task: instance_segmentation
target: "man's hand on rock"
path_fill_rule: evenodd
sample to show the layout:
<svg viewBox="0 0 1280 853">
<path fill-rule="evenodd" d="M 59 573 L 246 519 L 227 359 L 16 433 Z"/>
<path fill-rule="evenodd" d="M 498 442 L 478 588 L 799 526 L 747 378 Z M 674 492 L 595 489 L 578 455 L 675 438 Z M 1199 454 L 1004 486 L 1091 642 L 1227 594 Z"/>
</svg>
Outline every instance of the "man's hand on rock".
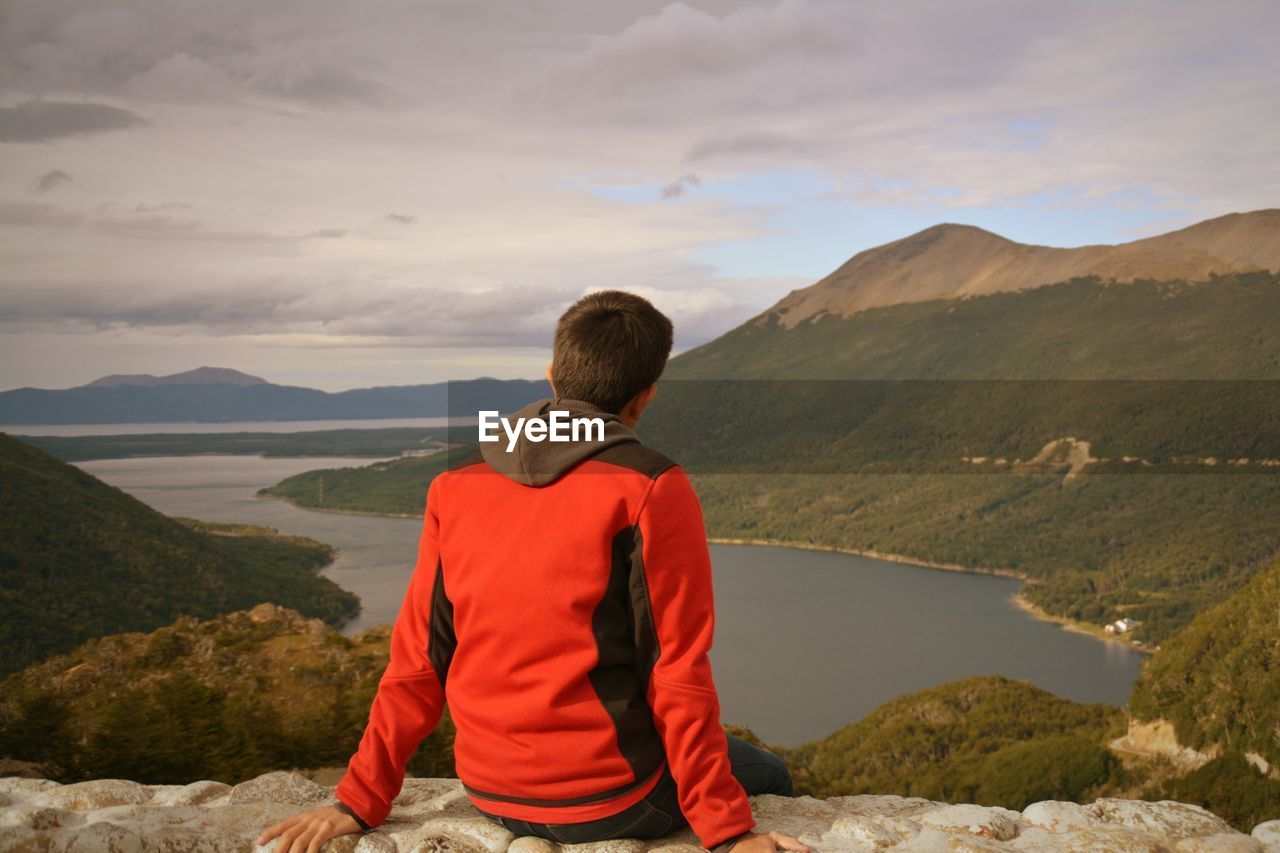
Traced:
<svg viewBox="0 0 1280 853">
<path fill-rule="evenodd" d="M 800 851 L 802 853 L 810 853 L 810 848 L 795 838 L 776 831 L 770 831 L 764 834 L 752 833 L 736 842 L 731 849 L 731 853 L 774 853 L 778 850 Z"/>
<path fill-rule="evenodd" d="M 335 806 L 330 805 L 294 815 L 267 828 L 256 840 L 257 845 L 268 845 L 273 838 L 280 836 L 280 842 L 274 846 L 273 853 L 317 853 L 327 840 L 337 836 L 362 832 L 361 826 L 353 817 L 341 811 Z"/>
</svg>

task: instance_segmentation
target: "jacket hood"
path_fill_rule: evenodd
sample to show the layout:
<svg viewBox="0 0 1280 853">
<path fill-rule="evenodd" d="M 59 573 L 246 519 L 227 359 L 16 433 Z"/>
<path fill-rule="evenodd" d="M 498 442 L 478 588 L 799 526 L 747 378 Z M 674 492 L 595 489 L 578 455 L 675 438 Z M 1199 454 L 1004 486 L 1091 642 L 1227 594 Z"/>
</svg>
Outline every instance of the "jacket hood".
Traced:
<svg viewBox="0 0 1280 853">
<path fill-rule="evenodd" d="M 616 414 L 603 411 L 589 403 L 566 399 L 545 398 L 533 402 L 503 418 L 514 429 L 519 429 L 514 444 L 509 451 L 510 438 L 503 426 L 497 427 L 498 441 L 480 442 L 481 453 L 486 463 L 495 471 L 523 485 L 538 487 L 551 483 L 576 465 L 609 447 L 628 442 L 639 442 L 636 433 L 622 422 Z M 589 436 L 589 440 L 551 441 L 548 436 L 539 441 L 530 440 L 524 426 L 531 420 L 547 421 L 552 410 L 568 411 L 568 418 L 600 418 L 604 423 L 603 440 L 592 440 L 599 434 L 598 430 L 581 430 Z"/>
</svg>

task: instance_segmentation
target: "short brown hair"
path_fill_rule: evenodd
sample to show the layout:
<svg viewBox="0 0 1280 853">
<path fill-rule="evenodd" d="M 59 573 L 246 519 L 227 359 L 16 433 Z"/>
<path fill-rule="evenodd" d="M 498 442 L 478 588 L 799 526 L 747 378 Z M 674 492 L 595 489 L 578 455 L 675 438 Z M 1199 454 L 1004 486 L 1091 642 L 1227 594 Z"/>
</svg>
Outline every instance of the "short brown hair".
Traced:
<svg viewBox="0 0 1280 853">
<path fill-rule="evenodd" d="M 562 398 L 587 402 L 607 412 L 616 414 L 637 394 L 655 383 L 663 371 L 673 345 L 673 324 L 645 298 L 619 290 L 604 290 L 588 294 L 570 306 L 559 319 L 554 335 L 551 373 L 557 395 Z"/>
</svg>

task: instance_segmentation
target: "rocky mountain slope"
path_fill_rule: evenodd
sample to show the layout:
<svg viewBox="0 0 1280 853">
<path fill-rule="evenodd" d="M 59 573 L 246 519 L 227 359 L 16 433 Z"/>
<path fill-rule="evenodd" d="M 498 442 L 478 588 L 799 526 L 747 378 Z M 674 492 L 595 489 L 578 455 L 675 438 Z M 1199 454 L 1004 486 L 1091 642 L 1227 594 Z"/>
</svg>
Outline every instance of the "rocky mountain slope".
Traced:
<svg viewBox="0 0 1280 853">
<path fill-rule="evenodd" d="M 787 329 L 824 314 L 846 317 L 871 307 L 944 298 L 956 298 L 1029 288 L 1093 274 L 1112 281 L 1202 279 L 1215 274 L 1280 269 L 1280 208 L 1221 216 L 1174 232 L 1123 244 L 1060 248 L 1021 244 L 971 225 L 941 224 L 905 238 L 861 252 L 819 282 L 789 294 L 753 322 L 762 325 L 773 316 Z"/>
<path fill-rule="evenodd" d="M 1280 379 L 1280 337 L 1274 333 L 1275 317 L 1280 316 L 1280 272 L 1231 274 L 1200 283 L 1190 279 L 1109 284 L 1096 277 L 1079 278 L 1016 292 L 1004 292 L 963 299 L 938 299 L 873 308 L 845 317 L 826 314 L 788 329 L 771 315 L 763 326 L 749 322 L 672 360 L 663 380 L 800 379 L 973 380 L 1105 380 Z"/>
</svg>

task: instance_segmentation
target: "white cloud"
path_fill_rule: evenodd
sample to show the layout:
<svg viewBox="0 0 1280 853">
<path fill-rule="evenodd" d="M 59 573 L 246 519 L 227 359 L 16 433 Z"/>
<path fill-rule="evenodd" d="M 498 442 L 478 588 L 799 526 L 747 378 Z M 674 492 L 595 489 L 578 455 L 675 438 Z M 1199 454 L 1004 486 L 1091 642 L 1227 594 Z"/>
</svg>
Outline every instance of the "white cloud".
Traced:
<svg viewBox="0 0 1280 853">
<path fill-rule="evenodd" d="M 365 347 L 404 345 L 490 352 L 540 346 L 567 300 L 594 287 L 623 287 L 663 297 L 685 347 L 719 333 L 809 280 L 724 277 L 697 259 L 701 248 L 770 234 L 777 206 L 733 204 L 708 192 L 720 181 L 757 172 L 818 170 L 837 187 L 828 198 L 868 207 L 1118 203 L 1124 197 L 1183 211 L 1189 219 L 1276 204 L 1280 178 L 1271 140 L 1280 135 L 1280 60 L 1271 43 L 1280 8 L 1268 1 L 1200 4 L 906 0 L 897 3 L 783 2 L 466 2 L 235 0 L 213 3 L 167 0 L 0 0 L 0 102 L 7 176 L 0 184 L 0 255 L 0 313 L 11 337 L 100 327 L 125 337 L 178 328 L 190 336 Z M 652 187 L 650 205 L 610 201 L 588 192 L 601 185 Z M 57 170 L 76 177 L 48 196 L 58 204 L 33 204 L 30 180 Z"/>
</svg>

